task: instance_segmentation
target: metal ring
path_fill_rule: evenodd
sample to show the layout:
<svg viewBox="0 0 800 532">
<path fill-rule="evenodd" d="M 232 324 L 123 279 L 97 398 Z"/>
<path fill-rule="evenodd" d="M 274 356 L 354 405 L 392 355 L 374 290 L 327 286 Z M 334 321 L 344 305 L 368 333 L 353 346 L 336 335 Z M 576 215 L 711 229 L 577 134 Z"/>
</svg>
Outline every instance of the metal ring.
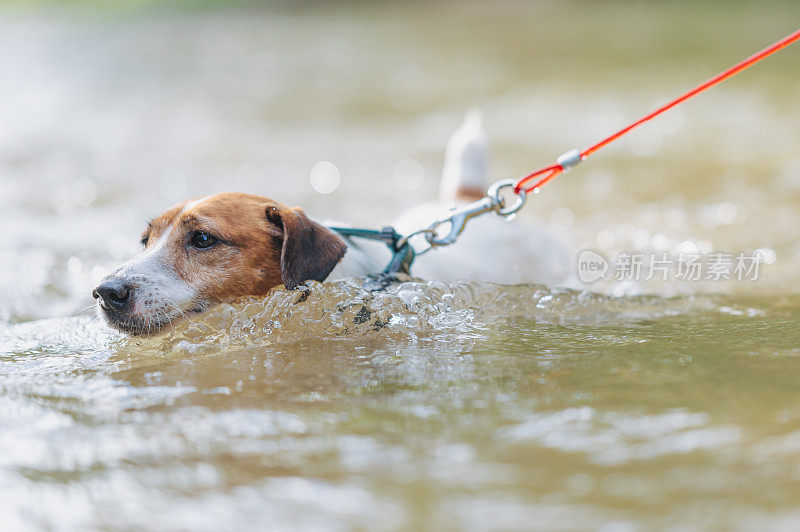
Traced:
<svg viewBox="0 0 800 532">
<path fill-rule="evenodd" d="M 499 215 L 506 217 L 511 215 L 517 212 L 525 205 L 527 197 L 527 193 L 524 189 L 520 189 L 517 193 L 517 201 L 510 206 L 506 207 L 504 198 L 499 194 L 503 189 L 508 188 L 514 189 L 517 183 L 513 180 L 503 180 L 493 183 L 488 189 L 487 194 L 497 206 L 495 212 Z"/>
<path fill-rule="evenodd" d="M 408 243 L 412 237 L 422 234 L 424 234 L 429 244 L 428 235 L 433 234 L 435 235 L 435 230 L 431 228 L 425 228 L 413 232 L 403 237 L 399 240 L 397 244 L 398 250 Z"/>
</svg>

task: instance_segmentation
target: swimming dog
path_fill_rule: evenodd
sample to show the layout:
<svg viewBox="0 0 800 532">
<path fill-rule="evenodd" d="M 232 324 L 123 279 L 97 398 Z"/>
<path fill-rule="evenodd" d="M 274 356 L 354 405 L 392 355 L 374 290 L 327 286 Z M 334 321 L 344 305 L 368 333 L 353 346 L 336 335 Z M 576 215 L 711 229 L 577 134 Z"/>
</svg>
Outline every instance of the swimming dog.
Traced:
<svg viewBox="0 0 800 532">
<path fill-rule="evenodd" d="M 100 316 L 113 328 L 132 335 L 156 333 L 174 321 L 200 312 L 218 303 L 250 295 L 264 295 L 279 285 L 291 290 L 306 282 L 370 275 L 381 271 L 388 258 L 372 245 L 341 237 L 323 224 L 311 219 L 301 208 L 290 207 L 266 197 L 239 193 L 225 193 L 187 201 L 171 208 L 150 222 L 142 235 L 143 251 L 104 278 L 93 291 Z M 508 283 L 533 282 L 552 284 L 564 278 L 566 255 L 560 242 L 543 231 L 509 224 L 498 217 L 488 215 L 472 221 L 460 242 L 441 252 L 424 254 L 415 264 L 414 274 L 423 278 L 441 280 L 462 279 Z M 455 204 L 483 196 L 487 183 L 487 147 L 479 117 L 472 113 L 447 145 L 440 200 L 416 208 L 397 220 L 396 226 L 401 232 L 424 227 Z"/>
</svg>

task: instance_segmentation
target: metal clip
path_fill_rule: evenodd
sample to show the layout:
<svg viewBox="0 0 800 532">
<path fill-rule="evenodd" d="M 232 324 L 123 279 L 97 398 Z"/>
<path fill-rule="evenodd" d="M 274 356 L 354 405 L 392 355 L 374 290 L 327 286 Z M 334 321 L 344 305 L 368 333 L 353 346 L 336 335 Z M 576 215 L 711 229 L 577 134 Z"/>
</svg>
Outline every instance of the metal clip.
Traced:
<svg viewBox="0 0 800 532">
<path fill-rule="evenodd" d="M 449 245 L 455 242 L 464 229 L 469 220 L 490 211 L 506 217 L 517 212 L 525 204 L 526 194 L 524 190 L 518 192 L 518 199 L 514 204 L 507 207 L 501 191 L 506 188 L 514 189 L 515 181 L 511 180 L 497 181 L 490 186 L 485 197 L 462 207 L 455 208 L 451 211 L 450 215 L 431 224 L 425 232 L 425 238 L 432 247 Z M 446 223 L 451 224 L 449 232 L 444 236 L 438 237 L 436 232 L 437 228 Z"/>
<path fill-rule="evenodd" d="M 495 210 L 496 206 L 491 197 L 486 197 L 462 207 L 455 208 L 448 217 L 438 220 L 429 226 L 430 232 L 425 234 L 425 238 L 431 246 L 445 246 L 454 243 L 465 227 L 468 220 L 482 214 Z M 451 224 L 448 234 L 442 237 L 438 237 L 435 230 L 440 226 L 447 223 Z"/>
</svg>

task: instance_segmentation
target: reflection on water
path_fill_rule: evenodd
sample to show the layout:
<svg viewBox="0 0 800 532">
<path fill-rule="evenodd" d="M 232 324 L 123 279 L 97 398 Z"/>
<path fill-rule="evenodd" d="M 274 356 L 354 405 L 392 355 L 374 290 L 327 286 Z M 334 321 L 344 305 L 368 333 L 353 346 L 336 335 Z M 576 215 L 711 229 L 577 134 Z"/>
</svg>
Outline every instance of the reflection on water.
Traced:
<svg viewBox="0 0 800 532">
<path fill-rule="evenodd" d="M 267 522 L 294 529 L 510 529 L 795 528 L 800 520 L 796 504 L 800 445 L 797 355 L 798 291 L 800 178 L 796 54 L 792 49 L 659 120 L 548 187 L 518 220 L 548 225 L 580 249 L 650 253 L 680 249 L 733 252 L 762 249 L 774 260 L 758 282 L 645 283 L 596 285 L 603 294 L 649 294 L 621 297 L 540 287 L 417 281 L 376 294 L 349 280 L 225 304 L 156 338 L 123 338 L 84 312 L 94 280 L 133 253 L 145 220 L 180 198 L 230 190 L 265 194 L 321 217 L 373 226 L 436 194 L 444 141 L 470 107 L 482 107 L 492 147 L 492 173 L 499 178 L 519 175 L 576 145 L 585 145 L 794 28 L 798 5 L 567 3 L 459 3 L 308 7 L 69 10 L 5 7 L 0 12 L 0 222 L 4 239 L 0 259 L 0 528 L 210 530 L 259 528 Z M 339 177 L 337 190 L 322 196 L 308 179 L 313 167 Z"/>
</svg>

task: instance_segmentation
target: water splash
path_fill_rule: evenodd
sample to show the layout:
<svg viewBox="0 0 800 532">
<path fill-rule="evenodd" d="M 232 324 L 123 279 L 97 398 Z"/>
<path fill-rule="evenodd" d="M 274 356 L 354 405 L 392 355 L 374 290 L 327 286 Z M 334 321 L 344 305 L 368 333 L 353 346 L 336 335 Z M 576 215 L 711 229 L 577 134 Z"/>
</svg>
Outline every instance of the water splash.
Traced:
<svg viewBox="0 0 800 532">
<path fill-rule="evenodd" d="M 551 289 L 536 285 L 502 286 L 485 283 L 404 282 L 377 292 L 367 290 L 359 278 L 328 283 L 311 282 L 305 287 L 292 291 L 278 289 L 263 298 L 251 297 L 216 306 L 201 316 L 178 324 L 161 336 L 135 341 L 144 348 L 162 353 L 177 352 L 210 352 L 225 348 L 264 346 L 296 342 L 312 338 L 357 341 L 378 338 L 386 342 L 447 342 L 484 338 L 492 324 L 511 319 L 529 319 L 535 322 L 555 324 L 597 325 L 636 321 L 681 313 L 691 309 L 711 307 L 711 300 L 698 297 L 667 299 L 657 297 L 617 298 L 565 289 Z"/>
</svg>

